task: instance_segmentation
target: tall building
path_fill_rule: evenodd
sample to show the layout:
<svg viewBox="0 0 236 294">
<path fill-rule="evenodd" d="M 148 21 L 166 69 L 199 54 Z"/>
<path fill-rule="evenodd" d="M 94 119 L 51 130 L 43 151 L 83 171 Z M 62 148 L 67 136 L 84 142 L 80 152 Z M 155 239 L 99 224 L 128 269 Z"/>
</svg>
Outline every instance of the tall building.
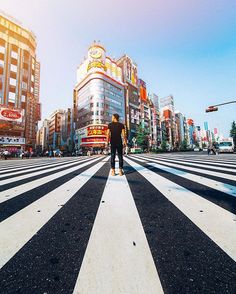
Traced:
<svg viewBox="0 0 236 294">
<path fill-rule="evenodd" d="M 182 146 L 181 145 L 186 138 L 185 135 L 185 120 L 184 116 L 181 112 L 177 111 L 175 111 L 176 130 L 176 141 L 178 146 Z"/>
<path fill-rule="evenodd" d="M 193 119 L 187 119 L 187 122 L 189 134 L 189 143 L 192 147 L 196 142 L 197 140 L 195 127 Z"/>
<path fill-rule="evenodd" d="M 174 99 L 172 95 L 166 97 L 160 98 L 161 115 L 162 132 L 162 136 L 163 140 L 167 141 L 167 142 L 171 148 L 175 147 L 176 143 L 176 126 L 174 108 Z"/>
<path fill-rule="evenodd" d="M 107 125 L 111 120 L 112 114 L 117 112 L 120 116 L 120 121 L 124 123 L 125 121 L 125 109 L 124 86 L 122 75 L 122 70 L 115 60 L 107 56 L 105 48 L 101 44 L 94 42 L 89 48 L 87 57 L 85 59 L 78 68 L 77 73 L 77 82 L 74 89 L 73 106 L 73 114 L 75 129 L 75 145 L 76 149 L 85 148 L 102 148 L 105 146 Z"/>
<path fill-rule="evenodd" d="M 153 139 L 152 145 L 154 145 L 154 148 L 160 146 L 161 142 L 161 136 L 160 113 L 159 98 L 156 94 L 152 93 L 153 94 L 149 94 L 150 107 L 150 111 L 151 115 L 150 114 L 151 120 L 151 129 L 152 141 Z"/>
<path fill-rule="evenodd" d="M 54 111 L 51 115 L 48 120 L 49 131 L 48 138 L 48 142 L 49 148 L 57 149 L 61 147 L 61 143 L 62 125 L 62 120 L 65 111 L 61 109 Z"/>
<path fill-rule="evenodd" d="M 62 116 L 61 124 L 61 142 L 60 144 L 62 148 L 63 149 L 71 152 L 73 147 L 73 113 L 71 108 L 67 108 L 69 109 L 65 110 Z"/>
<path fill-rule="evenodd" d="M 36 52 L 36 38 L 33 33 L 16 20 L 0 11 L 0 135 L 1 139 L 0 144 L 0 148 L 13 150 L 34 148 L 36 143 L 36 135 L 38 123 L 40 119 L 41 113 L 39 99 L 40 77 L 40 64 L 37 59 Z"/>
<path fill-rule="evenodd" d="M 37 149 L 43 151 L 43 150 L 47 150 L 49 146 L 49 120 L 47 119 L 45 119 L 41 127 L 37 132 L 37 139 L 36 141 Z"/>
<path fill-rule="evenodd" d="M 138 75 L 138 71 L 137 64 L 129 56 L 125 54 L 117 60 L 117 64 L 121 67 L 122 70 L 123 80 L 125 88 L 125 119 L 127 130 L 128 142 L 131 144 L 133 137 L 136 137 L 138 127 L 141 122 L 140 103 L 140 99 Z"/>
</svg>

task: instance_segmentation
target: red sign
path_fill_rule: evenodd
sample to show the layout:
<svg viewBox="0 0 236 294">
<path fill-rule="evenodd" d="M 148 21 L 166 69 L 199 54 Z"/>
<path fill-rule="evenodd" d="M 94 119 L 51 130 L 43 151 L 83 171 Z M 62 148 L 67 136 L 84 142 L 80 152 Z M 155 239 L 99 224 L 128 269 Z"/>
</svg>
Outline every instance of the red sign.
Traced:
<svg viewBox="0 0 236 294">
<path fill-rule="evenodd" d="M 10 121 L 21 122 L 22 122 L 22 110 L 7 108 L 0 107 L 0 120 Z"/>
<path fill-rule="evenodd" d="M 187 122 L 189 126 L 193 126 L 194 124 L 194 123 L 193 119 L 187 119 Z"/>
<path fill-rule="evenodd" d="M 21 118 L 21 114 L 19 112 L 12 110 L 8 110 L 4 109 L 6 110 L 2 110 L 1 113 L 2 116 L 9 119 L 17 119 Z"/>
<path fill-rule="evenodd" d="M 106 142 L 106 137 L 95 137 L 91 138 L 85 137 L 87 138 L 82 138 L 82 143 L 93 143 L 91 142 L 97 143 L 101 143 Z"/>
</svg>

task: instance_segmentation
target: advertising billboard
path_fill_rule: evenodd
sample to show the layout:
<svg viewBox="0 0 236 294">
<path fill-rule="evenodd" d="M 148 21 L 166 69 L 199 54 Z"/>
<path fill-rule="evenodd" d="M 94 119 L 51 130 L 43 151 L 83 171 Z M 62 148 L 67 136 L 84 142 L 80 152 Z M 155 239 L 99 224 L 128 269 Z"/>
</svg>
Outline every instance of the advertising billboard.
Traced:
<svg viewBox="0 0 236 294">
<path fill-rule="evenodd" d="M 141 100 L 146 102 L 147 100 L 147 95 L 146 84 L 143 80 L 139 79 L 139 80 L 140 96 Z"/>
<path fill-rule="evenodd" d="M 204 122 L 204 130 L 207 131 L 209 130 L 208 122 Z"/>
<path fill-rule="evenodd" d="M 21 137 L 12 137 L 8 136 L 10 137 L 0 137 L 0 144 L 5 145 L 24 145 L 25 143 L 25 138 Z"/>
<path fill-rule="evenodd" d="M 10 130 L 13 131 L 20 132 L 24 131 L 25 127 L 23 123 L 17 123 L 9 121 L 6 121 L 0 120 L 0 131 L 4 131 L 6 132 Z"/>
<path fill-rule="evenodd" d="M 100 144 L 98 143 L 104 143 L 106 142 L 106 138 L 104 137 L 94 137 L 90 138 L 86 137 L 87 138 L 82 138 L 82 143 L 89 143 L 87 144 L 92 143 Z"/>
<path fill-rule="evenodd" d="M 96 125 L 92 126 L 88 126 L 87 131 L 87 136 L 106 136 L 107 131 L 108 127 L 105 125 Z"/>
<path fill-rule="evenodd" d="M 171 119 L 172 115 L 172 112 L 168 109 L 167 109 L 163 111 L 163 116 L 165 120 Z"/>
<path fill-rule="evenodd" d="M 86 127 L 76 130 L 76 135 L 78 139 L 78 147 L 83 147 L 87 146 L 88 147 L 99 146 L 103 147 L 107 140 L 106 136 L 108 127 L 107 125 L 90 125 Z"/>
<path fill-rule="evenodd" d="M 23 110 L 15 109 L 10 108 L 0 107 L 0 120 L 21 123 L 23 122 Z"/>
<path fill-rule="evenodd" d="M 194 123 L 193 119 L 187 119 L 187 123 L 189 126 L 193 126 L 194 124 Z"/>
</svg>

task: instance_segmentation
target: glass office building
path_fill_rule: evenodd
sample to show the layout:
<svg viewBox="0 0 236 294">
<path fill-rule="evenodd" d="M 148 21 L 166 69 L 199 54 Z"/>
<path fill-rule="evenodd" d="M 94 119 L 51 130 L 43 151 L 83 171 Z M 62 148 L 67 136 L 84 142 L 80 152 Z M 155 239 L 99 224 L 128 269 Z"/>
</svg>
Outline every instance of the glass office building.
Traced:
<svg viewBox="0 0 236 294">
<path fill-rule="evenodd" d="M 115 62 L 105 55 L 105 49 L 99 45 L 95 44 L 90 47 L 87 60 L 79 67 L 77 77 L 78 82 L 74 90 L 74 114 L 76 134 L 75 137 L 75 144 L 78 150 L 82 147 L 97 147 L 103 148 L 105 145 L 105 136 L 107 125 L 111 122 L 112 114 L 117 113 L 120 115 L 120 121 L 125 123 L 125 109 L 124 86 L 121 80 L 121 69 L 117 66 Z"/>
</svg>

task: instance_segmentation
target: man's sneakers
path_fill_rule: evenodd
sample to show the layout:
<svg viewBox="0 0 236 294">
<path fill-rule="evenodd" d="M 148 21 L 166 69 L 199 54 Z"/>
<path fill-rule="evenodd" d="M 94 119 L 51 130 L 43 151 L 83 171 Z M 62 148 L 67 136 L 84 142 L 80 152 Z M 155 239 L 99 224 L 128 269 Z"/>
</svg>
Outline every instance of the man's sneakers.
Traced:
<svg viewBox="0 0 236 294">
<path fill-rule="evenodd" d="M 123 176 L 124 174 L 123 170 L 121 169 L 119 169 L 119 176 Z"/>
<path fill-rule="evenodd" d="M 123 169 L 119 169 L 119 176 L 123 176 L 124 174 Z M 111 176 L 115 176 L 116 174 L 115 173 L 115 169 L 111 169 Z"/>
</svg>

